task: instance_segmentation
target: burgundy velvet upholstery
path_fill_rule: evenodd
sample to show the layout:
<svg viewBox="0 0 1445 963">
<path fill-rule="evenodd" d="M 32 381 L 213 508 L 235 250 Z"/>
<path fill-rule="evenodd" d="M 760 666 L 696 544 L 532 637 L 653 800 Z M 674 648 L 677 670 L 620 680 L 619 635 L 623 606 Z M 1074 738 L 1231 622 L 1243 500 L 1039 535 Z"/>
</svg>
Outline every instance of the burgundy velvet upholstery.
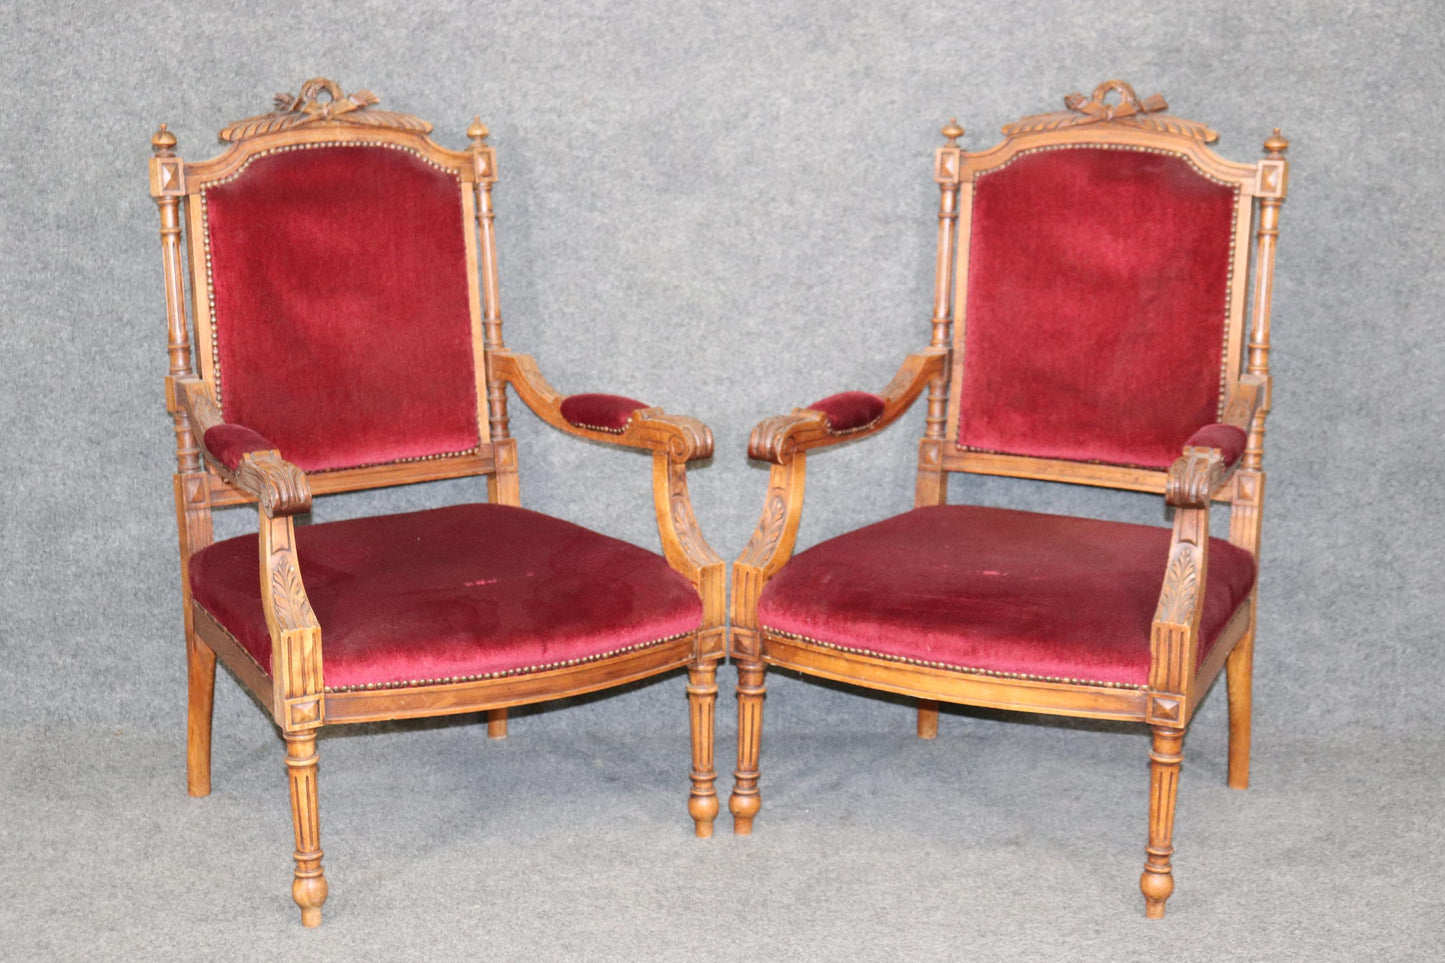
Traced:
<svg viewBox="0 0 1445 963">
<path fill-rule="evenodd" d="M 1151 622 L 1163 582 L 1171 533 L 1169 529 L 963 505 L 920 508 L 822 543 L 796 555 L 762 590 L 759 620 L 767 628 L 866 653 L 995 674 L 1143 686 L 1148 680 Z M 1254 585 L 1256 566 L 1251 554 L 1220 539 L 1211 539 L 1199 654 L 1201 660 Z"/>
<path fill-rule="evenodd" d="M 576 394 L 565 398 L 560 405 L 560 411 L 564 419 L 574 426 L 612 433 L 622 433 L 633 411 L 647 407 L 645 403 L 621 396 L 606 394 Z"/>
<path fill-rule="evenodd" d="M 885 404 L 882 398 L 874 394 L 860 391 L 849 391 L 832 395 L 810 404 L 806 408 L 823 412 L 828 420 L 830 430 L 836 433 L 844 433 L 865 428 L 877 421 L 883 414 Z"/>
<path fill-rule="evenodd" d="M 1218 449 L 1226 464 L 1232 466 L 1241 458 L 1247 443 L 1247 433 L 1234 425 L 1220 424 L 1213 424 L 1200 429 L 1193 434 L 1185 443 L 1186 447 L 1190 446 Z"/>
<path fill-rule="evenodd" d="M 242 457 L 249 452 L 273 450 L 277 447 L 263 436 L 248 427 L 226 423 L 212 427 L 204 433 L 203 440 L 206 449 L 219 461 L 233 471 L 239 468 Z"/>
<path fill-rule="evenodd" d="M 310 472 L 473 450 L 479 442 L 462 195 L 458 179 L 407 151 L 373 146 L 325 146 L 257 156 L 234 180 L 209 187 L 204 194 L 223 414 L 228 422 L 246 425 L 274 441 L 289 461 Z"/>
<path fill-rule="evenodd" d="M 971 218 L 958 445 L 978 450 L 1159 469 L 1170 465 L 1193 430 L 1217 420 L 1236 192 L 1202 175 L 1181 157 L 1137 150 L 1089 147 L 1042 150 L 1021 155 L 1004 167 L 977 176 Z"/>
<path fill-rule="evenodd" d="M 699 627 L 702 606 L 692 586 L 654 553 L 549 516 L 510 506 L 473 503 L 428 511 L 300 526 L 296 529 L 300 571 L 323 634 L 323 679 L 328 689 L 472 677 L 568 664 L 689 632 Z M 272 653 L 259 594 L 257 538 L 252 534 L 213 544 L 192 556 L 189 569 L 194 597 L 269 673 Z"/>
</svg>

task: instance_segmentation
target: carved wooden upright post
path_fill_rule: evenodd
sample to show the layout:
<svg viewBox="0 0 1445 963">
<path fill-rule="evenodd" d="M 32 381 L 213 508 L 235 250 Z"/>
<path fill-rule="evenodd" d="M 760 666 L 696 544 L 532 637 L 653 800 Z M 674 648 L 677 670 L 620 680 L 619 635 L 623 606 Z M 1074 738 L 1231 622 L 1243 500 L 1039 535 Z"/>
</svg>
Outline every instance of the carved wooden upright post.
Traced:
<svg viewBox="0 0 1445 963">
<path fill-rule="evenodd" d="M 264 503 L 258 509 L 260 519 L 259 546 L 263 609 L 272 643 L 273 713 L 288 746 L 286 759 L 296 842 L 293 898 L 301 911 L 304 926 L 318 926 L 328 889 L 322 866 L 323 855 L 319 842 L 319 807 L 315 731 L 326 722 L 321 630 L 305 591 L 296 557 L 295 530 L 290 516 L 268 517 Z"/>
<path fill-rule="evenodd" d="M 1203 507 L 1182 507 L 1174 496 L 1175 470 L 1171 469 L 1169 499 L 1175 506 L 1174 531 L 1165 579 L 1153 622 L 1151 640 L 1151 666 L 1146 720 L 1153 728 L 1153 743 L 1150 754 L 1151 784 L 1146 862 L 1140 881 L 1148 918 L 1162 918 L 1174 885 L 1172 870 L 1172 834 L 1184 735 L 1188 720 L 1189 700 L 1197 667 L 1196 650 L 1206 582 L 1209 517 L 1207 485 L 1204 490 Z"/>
<path fill-rule="evenodd" d="M 1264 142 L 1265 158 L 1259 165 L 1260 210 L 1256 238 L 1256 272 L 1253 311 L 1249 333 L 1247 371 L 1264 379 L 1263 397 L 1250 424 L 1243 461 L 1235 477 L 1230 519 L 1230 541 L 1259 557 L 1266 474 L 1263 468 L 1263 448 L 1266 419 L 1271 406 L 1272 380 L 1269 370 L 1270 338 L 1270 309 L 1280 208 L 1287 194 L 1288 166 L 1284 156 L 1289 144 L 1277 128 Z M 1249 603 L 1251 609 L 1250 628 L 1226 660 L 1229 719 L 1228 783 L 1232 788 L 1247 789 L 1249 779 L 1252 705 L 1252 671 L 1257 599 L 1253 593 Z"/>
<path fill-rule="evenodd" d="M 168 334 L 168 374 L 165 380 L 167 407 L 173 417 L 178 467 L 173 479 L 182 578 L 183 614 L 187 651 L 188 700 L 187 783 L 191 796 L 207 796 L 210 791 L 211 726 L 216 655 L 195 636 L 189 589 L 190 555 L 212 542 L 212 532 L 208 483 L 195 432 L 180 401 L 177 381 L 194 376 L 184 289 L 180 204 L 186 192 L 184 162 L 175 153 L 175 135 L 162 123 L 152 138 L 153 157 L 150 162 L 150 191 L 159 208 Z"/>
<path fill-rule="evenodd" d="M 806 476 L 806 451 L 790 451 L 770 469 L 770 482 L 759 524 L 733 568 L 731 644 L 731 653 L 738 671 L 737 694 L 739 705 L 738 751 L 734 787 L 729 800 L 736 835 L 750 834 L 755 815 L 760 811 L 759 770 L 761 725 L 766 688 L 757 605 L 763 586 L 791 555 L 797 535 Z"/>
<path fill-rule="evenodd" d="M 935 180 L 940 186 L 940 198 L 935 286 L 930 347 L 949 351 L 952 341 L 952 312 L 955 245 L 959 213 L 958 198 L 962 151 L 956 142 L 965 132 L 954 118 L 940 130 L 947 144 L 936 151 Z M 930 382 L 924 438 L 920 442 L 915 498 L 916 508 L 946 504 L 948 473 L 942 469 L 949 386 L 949 364 L 944 364 L 941 375 Z M 922 699 L 917 702 L 917 736 L 926 739 L 936 738 L 938 726 L 938 702 Z"/>
<path fill-rule="evenodd" d="M 515 441 L 510 438 L 505 381 L 491 376 L 490 351 L 504 350 L 494 229 L 492 189 L 497 178 L 494 151 L 486 142 L 490 132 L 477 116 L 467 130 L 476 178 L 476 206 L 478 227 L 481 239 L 480 264 L 483 292 L 483 338 L 488 360 L 487 393 L 487 411 L 496 469 L 488 478 L 489 500 L 496 503 L 520 505 Z M 498 708 L 486 712 L 488 737 L 494 739 L 505 739 L 508 729 L 508 709 Z"/>
<path fill-rule="evenodd" d="M 952 313 L 955 249 L 959 212 L 959 179 L 963 153 L 956 143 L 965 131 L 952 119 L 941 131 L 947 144 L 936 151 L 935 179 L 940 189 L 940 198 L 935 286 L 930 347 L 948 351 L 952 342 Z M 949 386 L 949 366 L 945 364 L 940 375 L 931 382 L 929 388 L 925 433 L 920 445 L 915 507 L 945 504 L 948 473 L 942 469 Z"/>
<path fill-rule="evenodd" d="M 497 178 L 495 153 L 486 142 L 490 132 L 477 116 L 467 130 L 476 178 L 476 214 L 480 238 L 480 264 L 483 304 L 483 343 L 487 358 L 487 411 L 496 469 L 488 478 L 490 500 L 501 504 L 520 505 L 515 442 L 510 436 L 505 381 L 492 373 L 492 352 L 505 350 L 502 329 L 492 190 Z"/>
</svg>

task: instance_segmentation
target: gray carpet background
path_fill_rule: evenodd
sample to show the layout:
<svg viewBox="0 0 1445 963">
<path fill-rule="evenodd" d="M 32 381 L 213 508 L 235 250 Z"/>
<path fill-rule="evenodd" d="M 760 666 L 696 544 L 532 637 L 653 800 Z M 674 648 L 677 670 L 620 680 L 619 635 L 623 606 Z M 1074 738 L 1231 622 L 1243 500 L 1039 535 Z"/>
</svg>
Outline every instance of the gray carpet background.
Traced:
<svg viewBox="0 0 1445 963">
<path fill-rule="evenodd" d="M 1433 2 L 1113 3 L 462 3 L 5 3 L 0 13 L 0 863 L 0 959 L 59 959 L 739 959 L 1439 959 L 1445 952 L 1442 702 L 1442 270 L 1445 14 Z M 685 694 L 677 676 L 613 696 L 517 713 L 509 741 L 490 744 L 474 718 L 328 732 L 321 742 L 322 835 L 332 892 L 320 931 L 302 932 L 289 896 L 291 840 L 280 739 L 230 676 L 218 679 L 214 795 L 193 801 L 184 792 L 184 670 L 169 476 L 175 461 L 160 383 L 167 369 L 157 216 L 145 185 L 150 133 L 165 120 L 188 160 L 214 155 L 216 130 L 318 75 L 434 121 L 439 142 L 460 148 L 473 113 L 489 124 L 503 177 L 496 191 L 505 336 L 563 391 L 613 391 L 701 417 L 715 430 L 717 457 L 691 474 L 697 517 L 720 555 L 736 557 L 757 519 L 767 472 L 745 459 L 746 432 L 759 419 L 843 389 L 877 390 L 928 335 L 937 197 L 930 162 L 942 123 L 957 115 L 971 150 L 994 144 L 1001 124 L 1116 76 L 1220 131 L 1224 156 L 1250 160 L 1276 124 L 1293 143 L 1278 265 L 1252 789 L 1224 788 L 1224 690 L 1211 694 L 1188 738 L 1176 838 L 1178 891 L 1162 924 L 1144 922 L 1137 887 L 1147 811 L 1147 738 L 1136 730 L 952 710 L 936 743 L 916 742 L 907 704 L 772 674 L 766 714 L 763 811 L 753 838 L 689 838 Z M 647 458 L 564 438 L 512 403 L 525 504 L 654 548 Z M 881 436 L 813 459 L 801 546 L 909 507 L 921 406 Z M 1163 523 L 1160 499 L 960 476 L 953 499 Z M 484 498 L 484 486 L 457 482 L 317 501 L 316 520 Z M 734 732 L 731 667 L 720 672 L 718 763 L 731 770 Z M 219 524 L 223 536 L 253 529 L 254 514 L 233 510 Z"/>
</svg>

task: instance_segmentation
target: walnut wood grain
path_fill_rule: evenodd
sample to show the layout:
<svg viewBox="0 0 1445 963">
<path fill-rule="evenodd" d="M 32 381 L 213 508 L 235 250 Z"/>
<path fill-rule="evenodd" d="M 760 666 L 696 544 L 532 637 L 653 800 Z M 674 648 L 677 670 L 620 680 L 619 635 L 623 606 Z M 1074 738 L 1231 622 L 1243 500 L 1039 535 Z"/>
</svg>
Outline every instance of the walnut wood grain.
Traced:
<svg viewBox="0 0 1445 963">
<path fill-rule="evenodd" d="M 1258 556 L 1265 476 L 1262 468 L 1264 424 L 1270 408 L 1269 327 L 1278 216 L 1288 186 L 1287 141 L 1276 131 L 1265 143 L 1265 158 L 1253 164 L 1226 160 L 1209 146 L 1218 137 L 1207 125 L 1169 115 L 1163 96 L 1139 97 L 1127 83 L 1111 80 L 1099 85 L 1090 96 L 1070 94 L 1062 112 L 1029 116 L 1007 126 L 998 145 L 972 153 L 957 146 L 964 129 L 951 120 L 934 158 L 934 178 L 939 187 L 938 261 L 930 344 L 940 368 L 929 383 L 929 410 L 919 445 L 915 506 L 946 505 L 949 474 L 964 472 L 1108 487 L 1160 494 L 1175 513 L 1169 548 L 1158 560 L 1160 587 L 1150 631 L 1150 669 L 1144 687 L 1007 678 L 922 665 L 848 651 L 761 628 L 756 611 L 764 585 L 792 556 L 803 503 L 806 450 L 857 438 L 830 436 L 823 413 L 801 409 L 765 420 L 754 430 L 748 453 L 772 464 L 765 504 L 752 538 L 733 566 L 730 650 L 738 668 L 739 746 L 731 808 L 736 833 L 749 833 L 760 810 L 760 750 L 767 665 L 918 699 L 918 734 L 935 738 L 940 702 L 1126 721 L 1151 727 L 1149 827 L 1141 885 L 1147 917 L 1159 918 L 1173 889 L 1173 829 L 1183 737 L 1190 719 L 1217 675 L 1228 677 L 1230 710 L 1229 785 L 1243 788 L 1248 781 L 1252 662 L 1255 644 L 1255 593 L 1232 615 L 1201 662 L 1199 627 L 1208 575 L 1209 513 L 1214 502 L 1230 503 L 1230 541 Z M 1220 449 L 1190 445 L 1164 470 L 965 450 L 957 444 L 964 369 L 974 179 L 1032 151 L 1071 146 L 1151 151 L 1179 156 L 1204 176 L 1235 188 L 1238 199 L 1232 225 L 1231 283 L 1226 301 L 1218 421 L 1246 431 L 1246 450 L 1236 465 L 1226 464 Z"/>
<path fill-rule="evenodd" d="M 906 411 L 933 379 L 939 376 L 946 367 L 947 349 L 932 347 L 907 357 L 891 380 L 879 394 L 885 403 L 883 413 L 876 421 L 860 429 L 835 433 L 823 412 L 805 408 L 795 409 L 791 414 L 774 416 L 763 420 L 751 432 L 748 449 L 749 457 L 779 465 L 799 452 L 862 439 L 883 430 Z"/>
<path fill-rule="evenodd" d="M 597 430 L 569 423 L 561 414 L 561 403 L 567 397 L 554 389 L 541 374 L 536 361 L 529 356 L 503 351 L 491 352 L 493 376 L 511 385 L 526 405 L 543 421 L 569 434 L 595 441 L 627 447 L 666 452 L 674 460 L 686 462 L 709 457 L 714 452 L 711 431 L 699 420 L 687 416 L 667 414 L 660 408 L 649 407 L 635 410 L 621 432 Z"/>
<path fill-rule="evenodd" d="M 215 474 L 257 501 L 267 516 L 280 517 L 301 514 L 311 509 L 312 495 L 305 473 L 282 458 L 276 450 L 245 452 L 234 471 L 214 456 L 204 445 L 204 432 L 225 423 L 207 385 L 194 378 L 175 381 L 180 402 L 191 424 L 207 464 Z"/>
<path fill-rule="evenodd" d="M 379 97 L 363 89 L 349 95 L 326 78 L 312 78 L 295 94 L 278 95 L 275 110 L 227 126 L 221 134 L 226 146 L 215 158 L 189 164 L 176 155 L 176 138 L 163 124 L 152 138 L 149 183 L 159 211 L 168 336 L 166 402 L 173 420 L 178 468 L 174 478 L 188 672 L 187 787 L 194 796 L 210 792 L 210 743 L 216 661 L 223 663 L 273 718 L 285 738 L 295 844 L 292 895 L 306 926 L 318 925 L 328 891 L 319 839 L 316 731 L 326 725 L 483 712 L 491 737 L 505 735 L 508 707 L 600 691 L 686 667 L 691 758 L 687 808 L 699 836 L 709 835 L 718 809 L 713 754 L 717 662 L 726 654 L 726 566 L 702 537 L 687 490 L 686 465 L 712 454 L 713 436 L 698 420 L 649 408 L 635 414 L 621 434 L 589 432 L 564 423 L 555 409 L 561 398 L 542 379 L 532 359 L 508 353 L 503 342 L 492 190 L 497 180 L 496 157 L 480 118 L 469 125 L 467 150 L 451 151 L 428 138 L 431 124 L 410 115 L 376 109 Z M 380 146 L 402 150 L 457 177 L 465 239 L 478 444 L 475 450 L 434 458 L 304 474 L 275 450 L 246 452 L 233 471 L 204 448 L 204 431 L 224 423 L 207 259 L 211 257 L 204 222 L 204 191 L 241 173 L 252 159 L 275 151 L 345 145 Z M 651 451 L 655 509 L 664 558 L 692 582 L 704 610 L 696 630 L 580 664 L 465 682 L 327 692 L 322 627 L 310 604 L 296 550 L 292 516 L 310 508 L 312 496 L 449 478 L 484 475 L 490 502 L 519 505 L 518 452 L 508 426 L 507 384 L 547 420 L 569 434 Z M 258 504 L 258 580 L 272 652 L 271 665 L 262 665 L 190 595 L 189 559 L 212 541 L 212 509 L 251 502 Z"/>
</svg>

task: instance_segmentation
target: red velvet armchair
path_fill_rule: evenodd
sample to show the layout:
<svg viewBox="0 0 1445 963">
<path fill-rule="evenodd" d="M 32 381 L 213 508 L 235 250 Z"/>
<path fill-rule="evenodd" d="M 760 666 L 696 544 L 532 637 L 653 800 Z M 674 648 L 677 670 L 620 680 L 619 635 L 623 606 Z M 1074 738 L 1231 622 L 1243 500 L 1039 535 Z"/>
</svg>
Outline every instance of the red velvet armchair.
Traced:
<svg viewBox="0 0 1445 963">
<path fill-rule="evenodd" d="M 963 130 L 950 122 L 934 166 L 941 199 L 931 344 L 908 358 L 882 393 L 846 392 L 758 424 L 748 452 L 772 465 L 764 510 L 752 539 L 733 567 L 731 652 L 739 671 L 739 748 L 731 808 L 737 833 L 749 833 L 760 808 L 759 759 L 765 665 L 918 698 L 918 735 L 935 737 L 939 702 L 1144 723 L 1153 731 L 1147 856 L 1141 884 L 1148 917 L 1161 917 L 1172 890 L 1172 827 L 1183 736 L 1191 715 L 1222 668 L 1229 679 L 1229 785 L 1247 786 L 1257 561 L 1265 478 L 1261 463 L 1269 393 L 1270 304 L 1278 215 L 1287 187 L 1286 141 L 1275 131 L 1257 164 L 1227 162 L 1208 146 L 1217 136 L 1203 125 L 1171 116 L 1160 96 L 1140 100 L 1128 85 L 1114 81 L 1066 100 L 1067 110 L 1010 123 L 997 147 L 973 154 L 956 146 Z M 926 389 L 928 396 L 913 510 L 794 553 L 808 451 L 869 436 L 896 420 Z M 947 480 L 955 472 L 1025 477 L 1162 494 L 1173 513 L 1173 529 L 947 503 Z M 1229 540 L 1209 537 L 1210 506 L 1219 501 L 1230 508 Z"/>
<path fill-rule="evenodd" d="M 154 137 L 149 186 L 159 206 L 169 335 L 168 408 L 174 419 L 178 466 L 174 479 L 189 674 L 188 783 L 191 795 L 209 794 L 212 699 L 218 657 L 270 712 L 284 735 L 295 835 L 293 895 L 306 925 L 317 925 L 327 892 L 319 840 L 316 732 L 323 725 L 483 711 L 491 736 L 505 735 L 507 707 L 604 689 L 684 667 L 688 670 L 692 752 L 690 811 L 698 836 L 708 836 L 717 810 L 712 749 L 716 665 L 724 651 L 724 566 L 699 533 L 688 498 L 686 465 L 712 453 L 712 436 L 702 423 L 614 395 L 561 395 L 546 384 L 532 358 L 508 352 L 502 340 L 492 202 L 496 165 L 484 125 L 473 123 L 467 151 L 449 151 L 427 137 L 432 125 L 409 115 L 378 110 L 369 91 L 346 96 L 333 82 L 318 78 L 277 100 L 277 110 L 224 128 L 222 154 L 200 164 L 183 162 L 164 124 Z M 547 423 L 580 438 L 650 451 L 661 555 L 519 506 L 516 444 L 508 429 L 508 385 Z M 488 501 L 403 514 L 297 526 L 315 495 L 465 476 L 486 477 Z M 259 534 L 212 542 L 212 509 L 256 502 Z"/>
</svg>

